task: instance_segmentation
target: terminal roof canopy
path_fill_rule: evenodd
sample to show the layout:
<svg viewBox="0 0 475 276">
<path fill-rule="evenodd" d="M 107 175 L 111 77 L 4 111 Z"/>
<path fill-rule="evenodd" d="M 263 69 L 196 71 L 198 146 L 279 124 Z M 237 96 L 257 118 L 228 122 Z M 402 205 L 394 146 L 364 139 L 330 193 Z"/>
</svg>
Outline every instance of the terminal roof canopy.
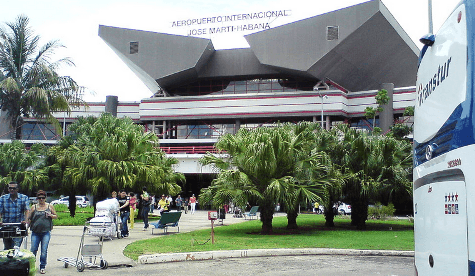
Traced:
<svg viewBox="0 0 475 276">
<path fill-rule="evenodd" d="M 350 91 L 357 91 L 379 89 L 382 83 L 394 83 L 395 87 L 414 86 L 416 81 L 418 49 L 380 0 L 375 0 L 262 31 L 245 36 L 251 48 L 245 49 L 215 50 L 211 40 L 202 38 L 191 37 L 105 26 L 99 26 L 99 35 L 119 56 L 147 85 L 154 92 L 157 83 L 165 91 L 173 91 L 186 84 L 224 79 L 246 79 L 269 78 L 296 79 L 317 82 L 321 80 L 329 79 Z"/>
</svg>

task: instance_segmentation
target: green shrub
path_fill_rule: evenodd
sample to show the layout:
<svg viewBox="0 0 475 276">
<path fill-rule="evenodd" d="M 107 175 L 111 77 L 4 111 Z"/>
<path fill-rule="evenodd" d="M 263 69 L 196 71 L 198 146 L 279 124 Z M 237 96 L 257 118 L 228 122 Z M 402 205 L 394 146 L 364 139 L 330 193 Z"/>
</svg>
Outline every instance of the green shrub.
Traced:
<svg viewBox="0 0 475 276">
<path fill-rule="evenodd" d="M 391 203 L 386 206 L 384 206 L 380 203 L 376 203 L 376 204 L 377 205 L 368 207 L 368 219 L 379 219 L 383 218 L 392 217 L 393 216 L 395 212 L 395 208 L 393 204 Z"/>
</svg>

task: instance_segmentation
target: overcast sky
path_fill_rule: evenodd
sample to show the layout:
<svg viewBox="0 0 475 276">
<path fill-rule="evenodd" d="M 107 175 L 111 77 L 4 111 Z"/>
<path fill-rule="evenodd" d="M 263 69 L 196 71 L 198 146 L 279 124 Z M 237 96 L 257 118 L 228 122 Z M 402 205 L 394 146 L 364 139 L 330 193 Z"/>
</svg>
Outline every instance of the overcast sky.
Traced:
<svg viewBox="0 0 475 276">
<path fill-rule="evenodd" d="M 106 95 L 117 95 L 120 101 L 139 101 L 152 95 L 150 91 L 98 36 L 98 25 L 104 25 L 182 35 L 187 35 L 191 28 L 173 26 L 174 21 L 215 16 L 275 10 L 287 10 L 289 15 L 259 22 L 267 22 L 272 27 L 365 2 L 361 0 L 238 0 L 231 1 L 209 0 L 183 0 L 177 1 L 161 0 L 27 0 L 17 1 L 1 0 L 0 23 L 13 22 L 18 15 L 23 14 L 30 18 L 30 25 L 42 39 L 42 45 L 48 41 L 57 39 L 68 48 L 57 53 L 56 58 L 71 57 L 77 66 L 70 68 L 65 68 L 60 71 L 62 75 L 70 75 L 81 85 L 96 94 L 87 93 L 85 99 L 89 101 L 105 101 Z M 382 1 L 402 27 L 420 48 L 419 38 L 428 32 L 428 23 L 427 0 L 384 0 Z M 210 37 L 216 49 L 242 48 L 247 46 L 243 35 L 249 33 L 236 32 Z M 433 0 L 433 9 L 434 31 L 437 31 L 460 0 Z M 254 22 L 241 21 L 245 24 Z"/>
</svg>

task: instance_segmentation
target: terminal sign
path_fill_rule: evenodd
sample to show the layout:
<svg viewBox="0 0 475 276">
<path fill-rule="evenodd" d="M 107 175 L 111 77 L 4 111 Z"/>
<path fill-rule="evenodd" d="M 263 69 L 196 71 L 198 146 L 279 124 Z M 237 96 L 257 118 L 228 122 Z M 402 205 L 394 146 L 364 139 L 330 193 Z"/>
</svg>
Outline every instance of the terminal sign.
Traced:
<svg viewBox="0 0 475 276">
<path fill-rule="evenodd" d="M 186 35 L 191 36 L 197 36 L 227 33 L 236 32 L 259 31 L 271 28 L 269 20 L 274 20 L 277 18 L 291 16 L 291 10 L 275 10 L 271 11 L 266 11 L 228 15 L 188 19 L 182 20 L 177 20 L 172 22 L 172 28 L 177 28 L 186 27 L 191 29 L 187 30 Z M 251 20 L 255 22 L 242 22 L 245 21 L 251 21 Z M 269 22 L 262 22 L 263 19 Z M 213 25 L 211 26 L 204 26 L 206 25 Z"/>
</svg>

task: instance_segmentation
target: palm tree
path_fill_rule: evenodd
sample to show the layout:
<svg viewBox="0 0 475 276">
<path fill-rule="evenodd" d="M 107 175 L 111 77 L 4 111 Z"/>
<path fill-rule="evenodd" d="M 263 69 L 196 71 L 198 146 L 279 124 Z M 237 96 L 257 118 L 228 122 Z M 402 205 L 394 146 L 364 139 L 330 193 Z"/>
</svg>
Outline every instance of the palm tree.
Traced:
<svg viewBox="0 0 475 276">
<path fill-rule="evenodd" d="M 217 149 L 224 151 L 230 156 L 226 159 L 210 154 L 206 155 L 201 161 L 202 164 L 213 164 L 221 170 L 210 187 L 202 190 L 200 198 L 201 202 L 209 202 L 217 206 L 224 204 L 232 200 L 238 206 L 244 206 L 248 202 L 256 202 L 259 206 L 262 225 L 261 233 L 266 234 L 272 233 L 272 222 L 275 203 L 281 202 L 292 208 L 301 199 L 314 199 L 318 196 L 307 188 L 308 184 L 302 185 L 295 176 L 304 156 L 306 160 L 310 157 L 303 154 L 311 143 L 312 132 L 314 128 L 301 124 L 295 125 L 287 124 L 272 128 L 261 127 L 252 130 L 240 129 L 238 133 L 234 135 L 227 134 L 221 137 L 215 145 Z"/>
<path fill-rule="evenodd" d="M 25 16 L 21 15 L 13 22 L 6 23 L 7 29 L 0 29 L 0 102 L 1 110 L 6 112 L 15 134 L 14 139 L 21 139 L 21 131 L 22 117 L 45 118 L 47 122 L 54 124 L 59 130 L 60 124 L 52 114 L 59 111 L 70 111 L 70 104 L 77 104 L 82 103 L 82 95 L 83 89 L 70 77 L 59 75 L 57 71 L 62 65 L 74 65 L 70 58 L 63 58 L 51 63 L 51 59 L 55 51 L 62 46 L 58 41 L 50 41 L 40 48 L 38 44 L 40 37 L 34 34 L 32 30 L 28 25 L 29 19 Z"/>
<path fill-rule="evenodd" d="M 124 189 L 138 191 L 144 186 L 148 186 L 149 192 L 164 193 L 175 195 L 181 191 L 178 181 L 184 181 L 184 175 L 174 172 L 173 165 L 177 163 L 176 159 L 167 157 L 158 147 L 158 138 L 152 133 L 144 131 L 143 126 L 135 124 L 128 118 L 116 118 L 106 112 L 98 118 L 89 117 L 80 119 L 69 127 L 76 137 L 75 143 L 69 145 L 61 154 L 58 162 L 66 168 L 64 172 L 63 181 L 72 192 L 78 187 L 87 187 L 92 190 L 98 200 L 106 198 L 112 190 Z"/>
<path fill-rule="evenodd" d="M 319 152 L 321 156 L 320 163 L 324 165 L 323 170 L 310 169 L 311 177 L 322 184 L 323 191 L 322 202 L 319 202 L 324 205 L 325 226 L 330 227 L 334 227 L 334 205 L 341 201 L 344 184 L 348 177 L 339 165 L 339 160 L 343 154 L 341 146 L 341 134 L 338 127 L 328 131 L 322 131 L 317 133 L 314 145 L 314 151 Z"/>
<path fill-rule="evenodd" d="M 378 193 L 383 189 L 393 190 L 402 188 L 407 190 L 410 182 L 408 178 L 410 170 L 408 166 L 410 159 L 409 146 L 406 141 L 399 141 L 392 137 L 386 136 L 378 136 L 368 135 L 363 132 L 351 129 L 346 126 L 339 126 L 336 131 L 339 131 L 341 136 L 340 143 L 337 150 L 332 151 L 333 159 L 340 167 L 341 171 L 346 175 L 345 185 L 343 190 L 345 198 L 352 206 L 352 223 L 359 229 L 364 229 L 367 216 L 369 201 L 375 198 Z"/>
<path fill-rule="evenodd" d="M 47 177 L 42 170 L 43 163 L 42 156 L 47 150 L 43 144 L 34 144 L 28 150 L 22 142 L 18 141 L 14 141 L 11 143 L 7 143 L 0 145 L 0 183 L 5 184 L 13 180 L 18 181 L 23 191 L 30 191 L 34 188 L 47 182 Z"/>
</svg>

